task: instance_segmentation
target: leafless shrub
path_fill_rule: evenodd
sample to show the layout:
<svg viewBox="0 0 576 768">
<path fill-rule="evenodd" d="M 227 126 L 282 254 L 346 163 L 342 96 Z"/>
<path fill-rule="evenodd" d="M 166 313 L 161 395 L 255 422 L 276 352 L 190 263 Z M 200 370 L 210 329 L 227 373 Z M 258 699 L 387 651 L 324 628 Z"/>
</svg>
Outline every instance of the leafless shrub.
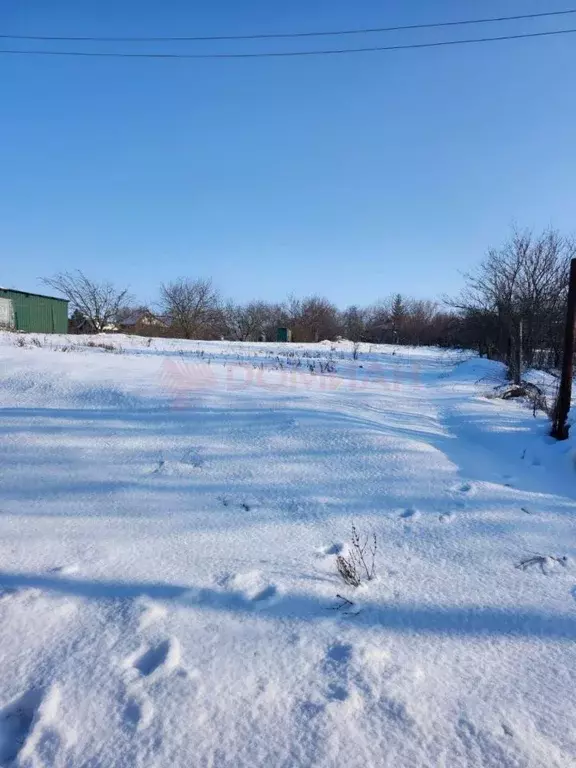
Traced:
<svg viewBox="0 0 576 768">
<path fill-rule="evenodd" d="M 549 416 L 552 416 L 552 410 L 549 405 L 545 394 L 537 388 L 537 389 L 527 396 L 531 404 L 534 417 L 539 410 L 545 413 Z"/>
<path fill-rule="evenodd" d="M 106 352 L 113 353 L 123 353 L 123 348 L 115 345 L 111 343 L 101 342 L 95 342 L 91 340 L 86 343 L 86 345 L 84 346 L 96 349 L 100 349 Z"/>
<path fill-rule="evenodd" d="M 377 549 L 377 541 L 376 534 L 368 535 L 362 540 L 354 524 L 352 526 L 351 545 L 348 555 L 338 555 L 336 561 L 337 570 L 340 576 L 347 585 L 357 587 L 361 584 L 363 579 L 370 581 L 374 579 L 375 575 L 375 565 Z"/>
<path fill-rule="evenodd" d="M 17 347 L 23 348 L 27 346 L 26 338 L 23 336 L 17 336 L 15 340 L 14 341 L 14 345 Z"/>
<path fill-rule="evenodd" d="M 346 557 L 342 555 L 338 555 L 336 560 L 337 570 L 344 583 L 355 588 L 361 585 L 361 578 L 357 568 L 357 564 L 352 555 Z"/>
<path fill-rule="evenodd" d="M 539 410 L 550 416 L 550 410 L 545 393 L 537 386 L 529 382 L 524 381 L 519 384 L 508 384 L 499 386 L 487 397 L 496 398 L 500 398 L 504 400 L 508 400 L 518 398 L 525 400 L 531 408 L 534 416 Z"/>
<path fill-rule="evenodd" d="M 36 347 L 38 348 L 42 348 L 42 342 L 36 337 L 31 337 L 30 340 L 31 344 Z"/>
</svg>

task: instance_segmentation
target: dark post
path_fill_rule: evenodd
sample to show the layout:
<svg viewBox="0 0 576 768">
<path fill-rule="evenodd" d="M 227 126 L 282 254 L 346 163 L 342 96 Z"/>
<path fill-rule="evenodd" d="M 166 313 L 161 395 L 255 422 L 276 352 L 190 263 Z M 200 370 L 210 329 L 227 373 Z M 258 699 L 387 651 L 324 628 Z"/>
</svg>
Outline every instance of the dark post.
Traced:
<svg viewBox="0 0 576 768">
<path fill-rule="evenodd" d="M 523 321 L 521 318 L 519 322 L 518 335 L 517 365 L 518 371 L 518 382 L 520 385 L 522 380 L 523 366 Z"/>
<path fill-rule="evenodd" d="M 571 259 L 569 288 L 568 292 L 566 322 L 561 378 L 558 399 L 556 405 L 551 435 L 560 441 L 568 438 L 569 428 L 567 420 L 571 405 L 571 401 L 573 370 L 574 336 L 576 317 L 576 258 Z"/>
<path fill-rule="evenodd" d="M 522 365 L 523 343 L 523 321 L 520 319 L 518 326 L 518 332 L 514 352 L 514 384 L 520 385 L 522 381 Z"/>
</svg>

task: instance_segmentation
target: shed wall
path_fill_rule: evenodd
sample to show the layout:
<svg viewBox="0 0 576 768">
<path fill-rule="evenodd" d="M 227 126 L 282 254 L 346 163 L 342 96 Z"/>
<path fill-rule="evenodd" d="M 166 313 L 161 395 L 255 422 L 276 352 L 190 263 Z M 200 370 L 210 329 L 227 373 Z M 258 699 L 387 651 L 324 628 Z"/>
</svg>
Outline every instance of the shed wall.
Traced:
<svg viewBox="0 0 576 768">
<path fill-rule="evenodd" d="M 29 332 L 52 333 L 67 333 L 68 327 L 68 303 L 64 300 L 34 294 L 22 293 L 15 291 L 0 289 L 0 297 L 12 300 L 15 330 Z"/>
</svg>

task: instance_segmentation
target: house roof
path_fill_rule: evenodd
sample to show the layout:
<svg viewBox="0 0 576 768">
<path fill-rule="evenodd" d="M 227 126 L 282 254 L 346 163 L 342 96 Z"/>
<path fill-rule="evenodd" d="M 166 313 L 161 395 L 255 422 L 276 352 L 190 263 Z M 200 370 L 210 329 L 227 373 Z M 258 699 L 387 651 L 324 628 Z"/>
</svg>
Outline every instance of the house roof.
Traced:
<svg viewBox="0 0 576 768">
<path fill-rule="evenodd" d="M 143 313 L 134 313 L 128 316 L 120 321 L 120 325 L 127 326 L 136 325 L 141 318 Z"/>
<path fill-rule="evenodd" d="M 165 322 L 163 318 L 159 316 L 148 310 L 144 310 L 140 311 L 137 311 L 128 316 L 120 321 L 119 325 L 126 326 L 131 326 L 135 325 L 145 317 L 150 319 L 156 323 L 161 324 Z"/>
</svg>

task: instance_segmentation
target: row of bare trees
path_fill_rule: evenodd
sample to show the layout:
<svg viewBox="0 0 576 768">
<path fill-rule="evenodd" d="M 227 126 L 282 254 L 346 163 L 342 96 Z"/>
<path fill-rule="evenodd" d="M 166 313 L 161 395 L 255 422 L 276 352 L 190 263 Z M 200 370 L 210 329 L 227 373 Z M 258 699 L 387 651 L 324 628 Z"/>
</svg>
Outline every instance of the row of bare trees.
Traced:
<svg viewBox="0 0 576 768">
<path fill-rule="evenodd" d="M 161 335 L 193 339 L 227 339 L 243 341 L 274 340 L 279 327 L 291 327 L 294 341 L 310 342 L 343 337 L 357 342 L 458 346 L 477 349 L 480 353 L 512 365 L 520 359 L 525 365 L 557 368 L 560 360 L 564 310 L 570 258 L 576 255 L 576 242 L 552 229 L 539 234 L 515 230 L 503 247 L 491 250 L 475 270 L 465 276 L 465 286 L 459 297 L 444 300 L 444 307 L 433 301 L 409 298 L 398 294 L 368 307 L 350 306 L 342 311 L 325 297 L 290 298 L 284 302 L 251 301 L 243 304 L 224 300 L 210 279 L 180 278 L 161 286 L 156 308 L 136 307 L 127 290 L 117 288 L 110 283 L 92 281 L 81 272 L 63 273 L 45 279 L 45 283 L 66 296 L 81 330 L 100 332 L 117 328 L 153 335 Z M 146 316 L 148 321 L 142 326 L 128 320 L 135 315 Z"/>
<path fill-rule="evenodd" d="M 98 332 L 132 327 L 147 335 L 162 335 L 192 339 L 228 339 L 242 341 L 273 340 L 279 327 L 291 328 L 294 341 L 312 342 L 342 337 L 355 341 L 408 344 L 448 344 L 454 341 L 451 336 L 456 320 L 454 315 L 441 310 L 435 302 L 412 299 L 397 295 L 369 307 L 351 306 L 342 312 L 326 298 L 318 296 L 302 298 L 291 297 L 284 302 L 251 301 L 245 304 L 224 301 L 210 280 L 181 278 L 161 286 L 159 303 L 155 310 L 133 304 L 127 290 L 114 288 L 109 282 L 99 283 L 89 279 L 81 272 L 57 274 L 43 282 L 68 297 L 77 331 Z M 129 318 L 148 317 L 148 323 L 139 326 Z"/>
</svg>

